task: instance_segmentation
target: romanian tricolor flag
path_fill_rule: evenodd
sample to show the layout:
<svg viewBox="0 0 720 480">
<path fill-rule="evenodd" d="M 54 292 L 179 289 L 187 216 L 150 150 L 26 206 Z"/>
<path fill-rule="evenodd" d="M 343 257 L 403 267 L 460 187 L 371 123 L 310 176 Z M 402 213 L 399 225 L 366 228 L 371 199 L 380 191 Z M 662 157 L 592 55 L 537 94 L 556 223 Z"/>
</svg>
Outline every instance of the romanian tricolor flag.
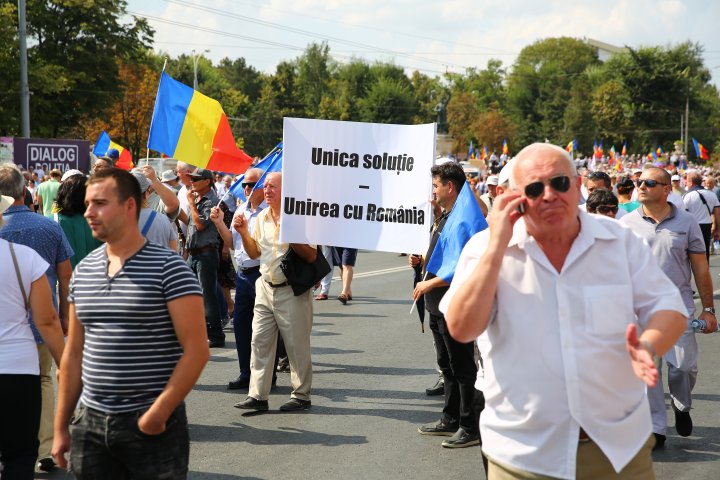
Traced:
<svg viewBox="0 0 720 480">
<path fill-rule="evenodd" d="M 151 123 L 147 147 L 170 156 L 180 161 L 206 169 L 228 173 L 243 173 L 252 162 L 252 158 L 236 146 L 227 118 L 218 101 L 210 98 L 177 81 L 163 72 L 160 81 Z"/>
<path fill-rule="evenodd" d="M 572 153 L 577 150 L 577 144 L 576 139 L 571 140 L 565 148 L 568 153 Z"/>
<path fill-rule="evenodd" d="M 621 156 L 625 157 L 626 155 L 627 157 L 627 143 L 625 142 L 624 141 L 621 153 Z"/>
<path fill-rule="evenodd" d="M 505 140 L 504 138 L 502 149 L 502 153 L 508 156 L 509 150 L 506 138 Z"/>
<path fill-rule="evenodd" d="M 658 148 L 656 150 L 657 157 L 663 156 L 664 152 L 661 146 L 658 146 Z"/>
<path fill-rule="evenodd" d="M 130 151 L 112 141 L 106 131 L 102 131 L 95 143 L 93 150 L 93 154 L 99 157 L 107 155 L 109 151 L 114 149 L 118 151 L 119 157 L 114 166 L 128 171 L 135 167 Z"/>
<path fill-rule="evenodd" d="M 473 143 L 471 139 L 468 149 L 467 160 L 474 159 L 475 157 L 473 146 Z"/>
<path fill-rule="evenodd" d="M 594 149 L 594 157 L 599 159 L 603 157 L 603 145 L 601 141 L 600 144 L 595 146 Z"/>
<path fill-rule="evenodd" d="M 692 138 L 692 139 L 696 153 L 696 156 L 704 160 L 708 160 L 709 158 L 709 153 L 707 149 L 700 143 L 694 138 Z"/>
<path fill-rule="evenodd" d="M 613 166 L 613 165 L 615 161 L 616 152 L 613 144 L 609 152 L 609 163 L 608 161 L 609 166 Z"/>
</svg>

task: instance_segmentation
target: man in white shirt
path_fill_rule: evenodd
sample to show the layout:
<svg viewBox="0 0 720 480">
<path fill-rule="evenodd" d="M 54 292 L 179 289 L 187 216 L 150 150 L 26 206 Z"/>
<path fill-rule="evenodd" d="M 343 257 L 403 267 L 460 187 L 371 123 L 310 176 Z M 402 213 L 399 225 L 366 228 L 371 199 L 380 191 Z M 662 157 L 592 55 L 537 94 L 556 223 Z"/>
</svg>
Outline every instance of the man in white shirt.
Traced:
<svg viewBox="0 0 720 480">
<path fill-rule="evenodd" d="M 713 237 L 717 234 L 717 226 L 720 222 L 720 202 L 715 194 L 711 191 L 702 187 L 702 175 L 696 171 L 689 171 L 686 176 L 686 183 L 689 189 L 682 198 L 685 208 L 698 222 L 704 238 L 706 249 L 706 257 L 708 261 Z"/>
<path fill-rule="evenodd" d="M 651 449 L 654 443 L 645 388 L 658 382 L 657 360 L 673 345 L 687 325 L 687 312 L 676 287 L 661 271 L 646 244 L 629 230 L 613 220 L 579 211 L 580 183 L 572 160 L 564 149 L 548 144 L 532 144 L 521 151 L 515 159 L 509 191 L 497 197 L 487 230 L 475 235 L 463 250 L 450 290 L 441 303 L 452 335 L 459 341 L 477 340 L 484 363 L 484 377 L 477 381 L 487 400 L 480 424 L 483 449 L 490 461 L 489 478 L 529 478 L 532 474 L 567 479 L 596 479 L 622 474 L 623 478 L 652 478 Z"/>
</svg>

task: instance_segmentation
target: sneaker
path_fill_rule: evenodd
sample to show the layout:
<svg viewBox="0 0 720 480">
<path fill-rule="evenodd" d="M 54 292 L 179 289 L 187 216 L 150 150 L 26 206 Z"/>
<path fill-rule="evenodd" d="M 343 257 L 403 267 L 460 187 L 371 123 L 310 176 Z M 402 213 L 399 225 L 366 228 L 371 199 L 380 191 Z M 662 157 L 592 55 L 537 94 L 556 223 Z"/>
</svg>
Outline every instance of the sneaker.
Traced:
<svg viewBox="0 0 720 480">
<path fill-rule="evenodd" d="M 466 432 L 463 428 L 459 428 L 455 434 L 450 437 L 442 442 L 442 447 L 449 448 L 463 448 L 472 446 L 480 444 L 479 433 L 470 434 Z"/>
<path fill-rule="evenodd" d="M 289 401 L 280 406 L 279 410 L 284 412 L 288 412 L 306 410 L 311 408 L 311 400 L 304 400 L 297 398 L 291 398 Z"/>
<path fill-rule="evenodd" d="M 57 466 L 52 456 L 42 457 L 38 462 L 37 467 L 40 471 L 46 472 L 50 472 Z"/>
<path fill-rule="evenodd" d="M 248 397 L 245 401 L 239 402 L 234 405 L 235 408 L 250 410 L 261 411 L 267 411 L 269 408 L 267 400 L 259 400 L 252 397 Z"/>
<path fill-rule="evenodd" d="M 441 375 L 434 386 L 426 389 L 425 392 L 427 396 L 438 396 L 444 394 L 444 380 Z"/>
<path fill-rule="evenodd" d="M 655 433 L 653 433 L 656 442 L 652 450 L 653 451 L 659 450 L 659 449 L 663 448 L 666 441 L 666 436 L 661 434 Z"/>
<path fill-rule="evenodd" d="M 440 422 L 423 425 L 418 428 L 418 433 L 425 435 L 442 436 L 446 436 L 450 437 L 458 431 L 458 424 L 446 424 L 441 420 Z"/>
<path fill-rule="evenodd" d="M 683 437 L 687 437 L 692 434 L 693 426 L 692 420 L 689 412 L 683 412 L 676 408 L 674 401 L 671 398 L 671 403 L 675 416 L 675 427 L 678 434 Z"/>
</svg>

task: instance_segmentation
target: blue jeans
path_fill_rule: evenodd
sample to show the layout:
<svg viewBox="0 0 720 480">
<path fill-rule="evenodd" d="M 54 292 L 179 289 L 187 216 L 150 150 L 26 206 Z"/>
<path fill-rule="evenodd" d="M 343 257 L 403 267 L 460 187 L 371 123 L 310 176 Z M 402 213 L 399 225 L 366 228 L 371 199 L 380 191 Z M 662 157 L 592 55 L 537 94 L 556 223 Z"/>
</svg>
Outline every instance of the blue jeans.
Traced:
<svg viewBox="0 0 720 480">
<path fill-rule="evenodd" d="M 240 370 L 240 377 L 244 379 L 250 379 L 250 365 L 252 330 L 253 313 L 255 301 L 255 282 L 260 275 L 259 268 L 246 271 L 239 270 L 236 274 L 235 308 L 233 322 L 233 326 Z"/>
<path fill-rule="evenodd" d="M 212 250 L 188 256 L 188 264 L 196 275 L 203 291 L 203 297 L 208 337 L 211 340 L 225 340 L 225 335 L 222 328 L 217 285 L 219 258 L 217 250 Z"/>
<path fill-rule="evenodd" d="M 81 405 L 71 422 L 70 429 L 71 438 L 70 469 L 77 480 L 90 479 L 116 480 L 127 479 L 183 479 L 187 477 L 189 454 L 189 437 L 185 407 L 182 403 L 168 419 L 165 431 L 158 435 L 147 435 L 139 431 L 137 421 L 147 409 L 121 414 L 107 414 Z"/>
</svg>

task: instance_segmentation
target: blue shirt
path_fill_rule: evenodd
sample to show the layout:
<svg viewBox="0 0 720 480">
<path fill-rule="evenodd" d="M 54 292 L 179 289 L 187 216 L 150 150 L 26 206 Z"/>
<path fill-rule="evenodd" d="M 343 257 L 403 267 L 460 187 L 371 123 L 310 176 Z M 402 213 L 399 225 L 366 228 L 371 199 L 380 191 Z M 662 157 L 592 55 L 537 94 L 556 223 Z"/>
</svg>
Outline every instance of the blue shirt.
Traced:
<svg viewBox="0 0 720 480">
<path fill-rule="evenodd" d="M 58 223 L 39 214 L 33 212 L 27 207 L 23 205 L 19 206 L 13 205 L 3 213 L 3 225 L 0 231 L 0 238 L 13 243 L 27 246 L 34 250 L 50 265 L 46 273 L 50 283 L 53 302 L 57 310 L 57 301 L 55 293 L 55 286 L 57 282 L 57 274 L 56 265 L 70 258 L 74 253 L 64 233 Z M 30 323 L 37 343 L 43 343 L 42 339 L 37 330 L 30 315 Z"/>
</svg>

